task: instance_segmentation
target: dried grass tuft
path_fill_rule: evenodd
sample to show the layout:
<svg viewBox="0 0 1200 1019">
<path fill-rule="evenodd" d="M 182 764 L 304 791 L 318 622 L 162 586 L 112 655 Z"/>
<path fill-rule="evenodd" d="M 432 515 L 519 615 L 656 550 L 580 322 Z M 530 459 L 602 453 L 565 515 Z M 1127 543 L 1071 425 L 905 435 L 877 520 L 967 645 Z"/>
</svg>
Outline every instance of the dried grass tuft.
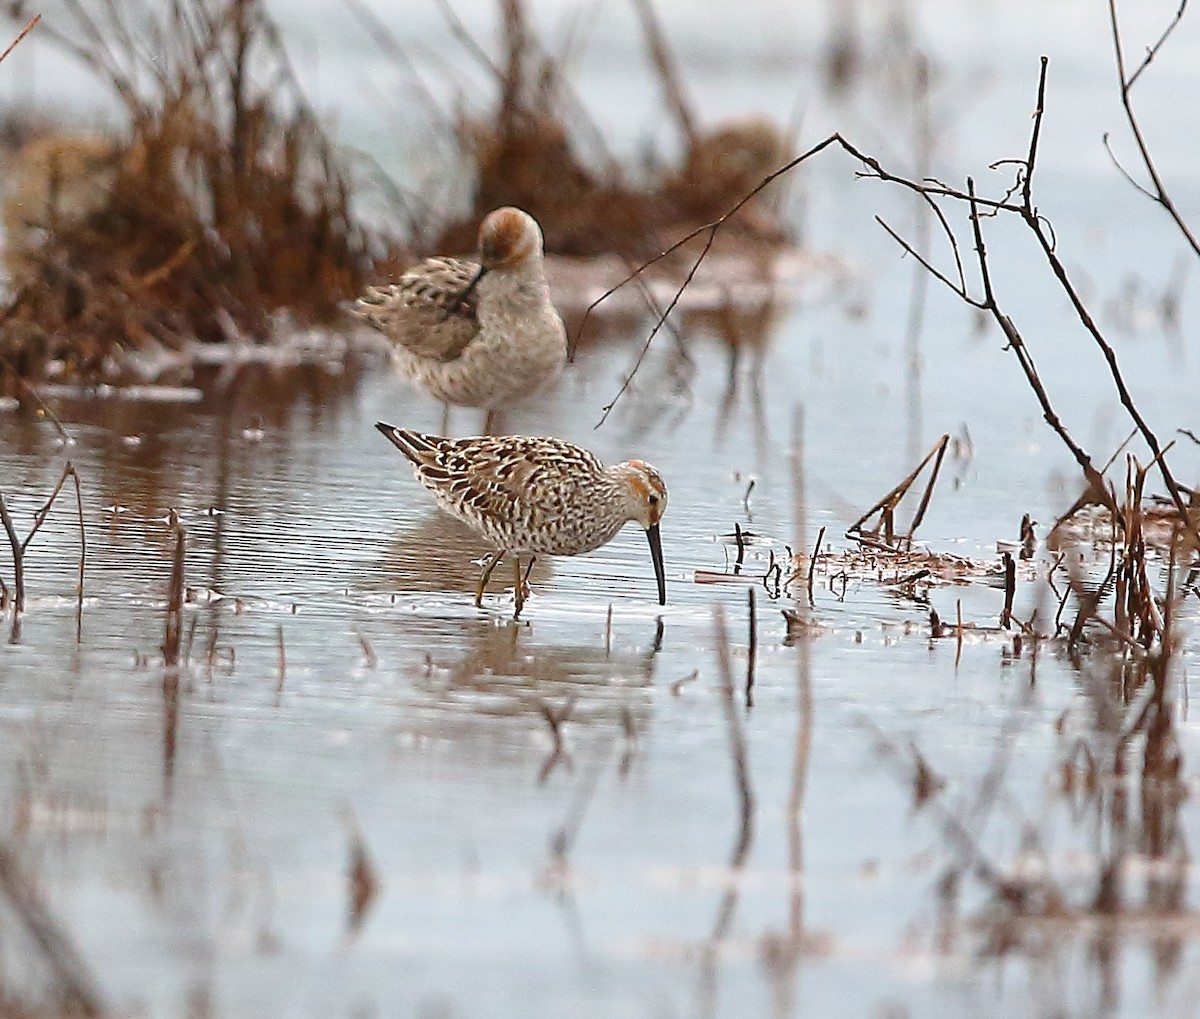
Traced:
<svg viewBox="0 0 1200 1019">
<path fill-rule="evenodd" d="M 126 110 L 129 132 L 117 138 L 54 134 L 31 141 L 19 154 L 4 212 L 9 241 L 7 257 L 17 295 L 0 315 L 4 372 L 37 377 L 51 369 L 88 380 L 119 375 L 123 352 L 161 346 L 180 350 L 193 340 L 267 342 L 281 313 L 302 325 L 326 322 L 337 314 L 338 303 L 358 293 L 369 264 L 368 240 L 350 216 L 350 186 L 325 133 L 297 87 L 274 25 L 260 0 L 173 0 L 169 3 L 64 0 L 59 20 L 45 31 L 115 92 Z"/>
</svg>

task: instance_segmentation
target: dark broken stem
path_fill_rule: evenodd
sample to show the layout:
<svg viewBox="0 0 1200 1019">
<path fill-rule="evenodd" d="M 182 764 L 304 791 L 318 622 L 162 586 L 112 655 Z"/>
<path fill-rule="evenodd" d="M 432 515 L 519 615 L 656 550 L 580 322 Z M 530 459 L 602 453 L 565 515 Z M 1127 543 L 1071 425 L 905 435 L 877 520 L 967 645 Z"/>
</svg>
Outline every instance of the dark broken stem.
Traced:
<svg viewBox="0 0 1200 1019">
<path fill-rule="evenodd" d="M 172 510 L 170 516 L 172 529 L 175 537 L 171 574 L 168 591 L 168 600 L 163 648 L 164 664 L 169 670 L 178 666 L 182 634 L 186 532 L 176 512 Z"/>
<path fill-rule="evenodd" d="M 1011 628 L 1013 619 L 1012 612 L 1015 595 L 1016 577 L 1016 564 L 1012 554 L 1006 551 L 1003 555 L 1004 571 L 1004 603 L 1000 618 L 1000 626 L 1005 629 Z"/>
<path fill-rule="evenodd" d="M 746 680 L 744 700 L 747 711 L 754 706 L 753 693 L 755 682 L 757 647 L 757 621 L 756 592 L 754 587 L 749 587 L 747 591 L 748 595 L 748 643 Z"/>
<path fill-rule="evenodd" d="M 826 530 L 824 525 L 820 529 L 814 546 L 807 573 L 807 595 L 810 608 L 814 605 L 814 575 L 816 563 Z"/>
</svg>

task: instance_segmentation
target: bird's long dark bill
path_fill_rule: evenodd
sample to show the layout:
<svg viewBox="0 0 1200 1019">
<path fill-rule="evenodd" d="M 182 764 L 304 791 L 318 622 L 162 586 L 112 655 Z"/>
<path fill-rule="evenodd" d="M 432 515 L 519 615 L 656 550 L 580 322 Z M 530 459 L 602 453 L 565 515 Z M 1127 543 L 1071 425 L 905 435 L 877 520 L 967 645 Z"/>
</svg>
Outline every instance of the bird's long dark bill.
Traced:
<svg viewBox="0 0 1200 1019">
<path fill-rule="evenodd" d="M 658 589 L 660 605 L 666 605 L 666 590 L 665 571 L 659 526 L 656 522 L 646 530 L 651 552 Z"/>
<path fill-rule="evenodd" d="M 458 294 L 446 309 L 443 315 L 443 320 L 448 319 L 457 312 L 468 298 L 474 291 L 480 281 L 487 272 L 487 268 L 481 265 L 466 287 Z"/>
</svg>

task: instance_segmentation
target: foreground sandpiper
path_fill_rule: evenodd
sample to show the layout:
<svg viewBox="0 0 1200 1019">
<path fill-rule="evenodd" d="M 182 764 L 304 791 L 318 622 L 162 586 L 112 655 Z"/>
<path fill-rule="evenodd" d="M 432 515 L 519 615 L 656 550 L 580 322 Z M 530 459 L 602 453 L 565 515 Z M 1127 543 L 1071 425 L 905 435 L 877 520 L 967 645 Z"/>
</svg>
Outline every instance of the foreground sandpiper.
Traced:
<svg viewBox="0 0 1200 1019">
<path fill-rule="evenodd" d="M 497 411 L 539 390 L 558 376 L 567 358 L 565 325 L 552 304 L 544 272 L 542 231 L 533 217 L 518 209 L 505 206 L 486 215 L 479 228 L 479 262 L 447 257 L 432 257 L 405 271 L 397 283 L 369 288 L 356 303 L 355 312 L 384 333 L 392 343 L 400 370 L 437 398 L 451 404 Z"/>
<path fill-rule="evenodd" d="M 481 606 L 486 583 L 504 554 L 513 552 L 517 616 L 525 603 L 520 556 L 530 555 L 530 569 L 537 555 L 575 555 L 591 551 L 609 542 L 624 525 L 633 520 L 645 529 L 651 550 L 660 604 L 666 604 L 666 588 L 659 525 L 667 505 L 667 490 L 658 470 L 641 460 L 632 460 L 606 467 L 586 449 L 556 438 L 517 436 L 486 436 L 452 439 L 399 428 L 381 422 L 375 425 L 412 463 L 417 480 L 432 493 L 441 507 L 473 528 L 496 547 L 483 569 L 476 592 L 475 606 Z"/>
</svg>

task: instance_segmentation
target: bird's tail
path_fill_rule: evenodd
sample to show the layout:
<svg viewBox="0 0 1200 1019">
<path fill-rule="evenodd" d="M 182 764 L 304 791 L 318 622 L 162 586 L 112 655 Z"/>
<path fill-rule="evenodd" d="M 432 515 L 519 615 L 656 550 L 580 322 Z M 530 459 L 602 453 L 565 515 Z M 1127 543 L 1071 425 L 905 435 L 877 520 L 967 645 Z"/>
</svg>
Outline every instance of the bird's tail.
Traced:
<svg viewBox="0 0 1200 1019">
<path fill-rule="evenodd" d="M 407 429 L 400 428 L 383 422 L 377 422 L 375 427 L 387 438 L 414 464 L 421 464 L 429 453 L 434 452 L 434 447 L 427 436 L 422 433 Z"/>
</svg>

